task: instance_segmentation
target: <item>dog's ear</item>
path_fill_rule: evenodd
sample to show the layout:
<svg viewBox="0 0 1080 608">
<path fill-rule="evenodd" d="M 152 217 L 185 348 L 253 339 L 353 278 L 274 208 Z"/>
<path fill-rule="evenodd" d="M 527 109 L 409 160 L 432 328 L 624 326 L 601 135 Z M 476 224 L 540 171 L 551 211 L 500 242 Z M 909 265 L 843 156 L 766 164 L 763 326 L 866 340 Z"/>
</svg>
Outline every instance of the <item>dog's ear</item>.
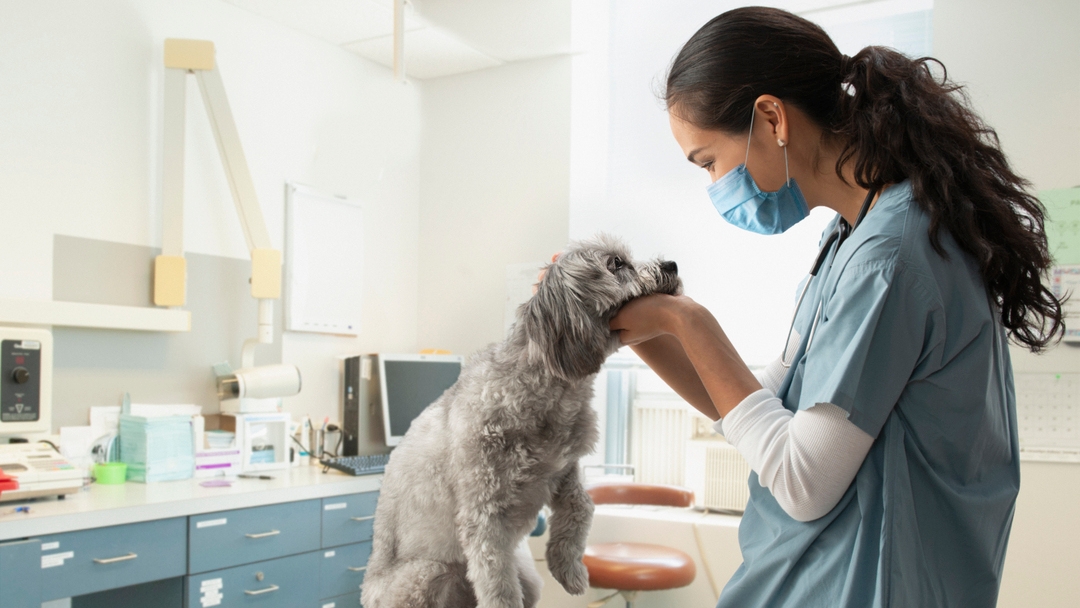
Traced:
<svg viewBox="0 0 1080 608">
<path fill-rule="evenodd" d="M 580 379 L 598 372 L 606 358 L 608 346 L 611 341 L 611 333 L 606 321 L 598 318 L 597 312 L 589 307 L 572 287 L 564 270 L 552 264 L 547 269 L 535 295 L 523 306 L 522 320 L 530 360 L 542 362 L 551 374 L 566 380 Z"/>
</svg>

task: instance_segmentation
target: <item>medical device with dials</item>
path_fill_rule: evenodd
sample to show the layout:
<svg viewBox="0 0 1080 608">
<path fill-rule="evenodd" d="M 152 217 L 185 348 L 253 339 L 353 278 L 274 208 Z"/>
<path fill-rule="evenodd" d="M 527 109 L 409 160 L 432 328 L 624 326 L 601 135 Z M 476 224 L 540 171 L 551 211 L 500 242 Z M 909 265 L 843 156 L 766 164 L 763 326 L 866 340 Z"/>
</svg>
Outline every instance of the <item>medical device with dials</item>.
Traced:
<svg viewBox="0 0 1080 608">
<path fill-rule="evenodd" d="M 18 443 L 14 444 L 0 444 L 0 469 L 7 475 L 18 480 L 19 489 L 4 491 L 0 496 L 0 503 L 37 497 L 58 496 L 79 492 L 83 484 L 83 471 L 71 464 L 46 443 Z"/>
<path fill-rule="evenodd" d="M 37 432 L 49 432 L 51 428 L 51 402 L 52 340 L 51 334 L 48 330 L 8 327 L 0 327 L 0 435 L 7 435 Z"/>
</svg>

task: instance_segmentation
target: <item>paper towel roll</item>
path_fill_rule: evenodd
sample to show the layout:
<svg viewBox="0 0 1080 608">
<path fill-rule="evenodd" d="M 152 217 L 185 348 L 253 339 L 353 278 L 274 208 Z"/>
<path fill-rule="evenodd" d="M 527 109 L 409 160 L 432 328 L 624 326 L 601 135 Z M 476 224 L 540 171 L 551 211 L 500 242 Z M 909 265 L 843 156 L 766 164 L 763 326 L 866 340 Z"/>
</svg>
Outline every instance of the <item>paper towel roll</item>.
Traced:
<svg viewBox="0 0 1080 608">
<path fill-rule="evenodd" d="M 299 370 L 295 365 L 287 364 L 280 364 L 235 370 L 235 375 L 238 386 L 238 397 L 255 399 L 292 396 L 298 394 L 301 389 L 301 378 Z"/>
</svg>

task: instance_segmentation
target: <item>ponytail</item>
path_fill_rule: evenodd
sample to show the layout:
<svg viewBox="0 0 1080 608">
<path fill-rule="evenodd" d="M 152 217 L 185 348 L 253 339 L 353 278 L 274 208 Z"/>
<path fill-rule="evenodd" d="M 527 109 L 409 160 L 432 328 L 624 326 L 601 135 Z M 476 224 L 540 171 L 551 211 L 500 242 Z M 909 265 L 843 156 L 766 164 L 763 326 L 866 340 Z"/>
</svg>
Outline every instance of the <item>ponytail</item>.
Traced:
<svg viewBox="0 0 1080 608">
<path fill-rule="evenodd" d="M 1063 332 L 1062 303 L 1042 281 L 1052 263 L 1045 234 L 1045 209 L 1028 191 L 1031 184 L 1011 170 L 994 131 L 973 112 L 961 87 L 947 80 L 942 63 L 930 58 L 912 59 L 890 48 L 870 46 L 851 57 L 843 56 L 821 27 L 780 9 L 751 7 L 732 10 L 713 19 L 689 40 L 674 60 L 668 75 L 665 99 L 668 107 L 699 128 L 735 134 L 746 132 L 745 112 L 761 94 L 772 94 L 804 111 L 841 150 L 835 169 L 842 180 L 844 167 L 853 167 L 855 184 L 867 190 L 910 179 L 914 199 L 930 218 L 929 239 L 938 255 L 947 256 L 940 240 L 944 228 L 976 262 L 987 289 L 999 306 L 1001 322 L 1013 340 L 1038 353 Z M 942 68 L 941 80 L 930 71 L 931 62 Z"/>
</svg>

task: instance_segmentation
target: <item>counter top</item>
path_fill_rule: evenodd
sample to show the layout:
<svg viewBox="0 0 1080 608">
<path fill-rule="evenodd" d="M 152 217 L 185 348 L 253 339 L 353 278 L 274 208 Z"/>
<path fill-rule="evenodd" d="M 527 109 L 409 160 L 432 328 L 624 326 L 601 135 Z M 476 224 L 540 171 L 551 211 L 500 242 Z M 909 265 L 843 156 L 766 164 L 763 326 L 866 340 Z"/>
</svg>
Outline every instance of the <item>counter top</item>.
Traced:
<svg viewBox="0 0 1080 608">
<path fill-rule="evenodd" d="M 379 490 L 382 475 L 352 476 L 333 470 L 323 474 L 319 466 L 306 466 L 266 472 L 273 480 L 235 479 L 230 487 L 205 487 L 200 485 L 207 478 L 145 484 L 133 482 L 117 485 L 93 484 L 62 500 L 52 498 L 0 504 L 0 541 L 95 528 L 295 501 L 330 497 Z M 17 506 L 30 506 L 30 513 L 14 513 Z"/>
</svg>

